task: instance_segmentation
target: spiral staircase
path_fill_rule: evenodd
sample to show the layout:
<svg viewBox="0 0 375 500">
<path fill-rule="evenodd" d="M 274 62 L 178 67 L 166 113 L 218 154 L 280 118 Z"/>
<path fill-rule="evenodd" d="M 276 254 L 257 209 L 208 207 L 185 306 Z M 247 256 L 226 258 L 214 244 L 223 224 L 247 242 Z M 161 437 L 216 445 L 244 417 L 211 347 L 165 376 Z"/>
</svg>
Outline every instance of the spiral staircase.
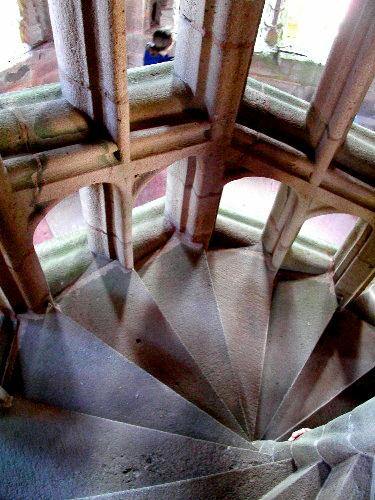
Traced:
<svg viewBox="0 0 375 500">
<path fill-rule="evenodd" d="M 127 271 L 117 262 L 97 258 L 77 282 L 61 294 L 45 315 L 27 314 L 21 316 L 8 361 L 6 387 L 14 397 L 13 405 L 0 411 L 0 499 L 106 498 L 127 499 L 307 499 L 369 498 L 374 494 L 375 404 L 373 398 L 353 409 L 360 394 L 361 402 L 371 397 L 371 384 L 375 363 L 375 329 L 348 311 L 338 311 L 331 273 L 315 276 L 271 272 L 262 250 L 258 247 L 202 251 L 173 238 L 136 271 Z M 285 441 L 293 430 L 303 426 L 315 427 L 295 442 Z"/>
</svg>

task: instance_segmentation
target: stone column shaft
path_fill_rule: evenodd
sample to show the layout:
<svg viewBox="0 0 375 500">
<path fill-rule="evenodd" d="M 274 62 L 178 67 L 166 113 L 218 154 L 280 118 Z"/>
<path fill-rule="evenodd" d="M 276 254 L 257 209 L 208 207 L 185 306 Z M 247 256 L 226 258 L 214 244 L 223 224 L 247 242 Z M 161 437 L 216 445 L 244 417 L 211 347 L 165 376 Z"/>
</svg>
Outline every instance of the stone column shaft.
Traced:
<svg viewBox="0 0 375 500">
<path fill-rule="evenodd" d="M 130 265 L 132 258 L 128 255 L 131 250 L 131 232 L 128 227 L 131 216 L 131 193 L 125 172 L 130 169 L 129 112 L 126 63 L 126 31 L 125 2 L 121 0 L 105 0 L 98 2 L 94 0 L 49 0 L 51 16 L 63 95 L 74 106 L 85 113 L 94 120 L 98 135 L 109 135 L 119 148 L 116 154 L 119 160 L 116 179 L 117 187 L 103 187 L 95 186 L 86 188 L 81 195 L 84 213 L 89 225 L 89 241 L 91 250 L 95 253 L 118 258 L 123 264 Z"/>
<path fill-rule="evenodd" d="M 224 170 L 223 151 L 231 140 L 235 120 L 247 77 L 255 40 L 264 2 L 263 0 L 208 0 L 200 2 L 192 2 L 188 0 L 182 0 L 180 6 L 179 34 L 177 42 L 174 71 L 177 77 L 185 82 L 190 88 L 194 96 L 194 106 L 207 111 L 211 122 L 210 138 L 215 143 L 214 154 L 208 154 L 197 159 L 198 168 L 192 187 L 190 179 L 183 189 L 190 193 L 183 196 L 185 203 L 189 199 L 188 217 L 186 221 L 186 233 L 192 241 L 207 246 L 215 224 L 223 184 L 219 181 L 224 178 Z M 210 187 L 212 179 L 215 185 L 214 190 Z M 166 204 L 170 207 L 172 203 L 171 198 Z"/>
</svg>

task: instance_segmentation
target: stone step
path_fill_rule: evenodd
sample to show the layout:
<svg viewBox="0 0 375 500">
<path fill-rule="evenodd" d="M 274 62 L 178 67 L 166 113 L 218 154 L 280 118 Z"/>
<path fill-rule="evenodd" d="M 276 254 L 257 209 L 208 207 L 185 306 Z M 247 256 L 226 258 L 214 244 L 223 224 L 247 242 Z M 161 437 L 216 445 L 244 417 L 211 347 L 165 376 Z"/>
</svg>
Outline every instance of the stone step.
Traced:
<svg viewBox="0 0 375 500">
<path fill-rule="evenodd" d="M 12 408 L 2 411 L 0 422 L 0 498 L 7 499 L 73 498 L 111 491 L 124 490 L 214 474 L 268 463 L 271 458 L 256 451 L 230 447 L 195 439 L 63 410 L 25 400 L 16 400 Z"/>
<path fill-rule="evenodd" d="M 26 398 L 36 400 L 67 409 L 105 418 L 234 446 L 251 447 L 250 443 L 215 420 L 120 354 L 69 318 L 58 312 L 54 312 L 44 316 L 24 317 L 19 333 L 19 366 L 23 393 Z"/>
<path fill-rule="evenodd" d="M 375 365 L 375 328 L 356 317 L 353 313 L 345 310 L 334 315 L 328 326 L 301 372 L 285 396 L 277 412 L 270 423 L 264 437 L 268 439 L 286 439 L 294 429 L 300 427 L 302 422 L 319 410 L 372 369 Z"/>
<path fill-rule="evenodd" d="M 245 427 L 245 421 L 240 401 L 238 381 L 234 374 L 229 357 L 228 350 L 209 271 L 206 257 L 204 253 L 192 249 L 179 242 L 165 250 L 148 266 L 140 270 L 140 275 L 166 318 L 191 354 L 214 389 L 240 423 Z"/>
<path fill-rule="evenodd" d="M 374 394 L 375 380 L 375 368 L 372 369 L 326 404 L 322 406 L 314 414 L 307 418 L 301 423 L 300 427 L 314 428 L 322 425 L 339 416 L 351 411 L 358 406 L 372 398 Z"/>
<path fill-rule="evenodd" d="M 104 495 L 90 496 L 90 500 L 108 499 L 115 500 L 125 500 L 129 499 L 140 500 L 250 500 L 256 500 L 280 482 L 293 473 L 294 469 L 291 459 L 270 464 L 255 466 L 241 470 L 234 470 L 229 472 L 176 482 L 163 484 L 146 488 L 115 492 Z"/>
<path fill-rule="evenodd" d="M 371 481 L 373 466 L 373 458 L 362 455 L 355 455 L 333 467 L 328 477 L 315 500 L 345 500 L 349 499 L 364 500 L 371 498 Z"/>
<path fill-rule="evenodd" d="M 274 290 L 264 365 L 257 423 L 257 437 L 261 437 L 286 393 L 306 363 L 319 339 L 337 308 L 337 301 L 331 274 L 278 283 Z"/>
<path fill-rule="evenodd" d="M 259 397 L 270 311 L 274 273 L 268 270 L 266 260 L 262 253 L 250 250 L 221 250 L 207 253 L 210 271 L 228 345 L 230 357 L 240 383 L 241 396 L 246 415 L 250 436 L 255 437 L 255 424 L 258 407 Z"/>
<path fill-rule="evenodd" d="M 308 431 L 301 437 L 291 443 L 291 450 L 294 461 L 298 468 L 304 467 L 318 461 L 322 460 L 332 468 L 358 454 L 362 454 L 362 456 L 375 457 L 375 433 L 373 432 L 375 419 L 375 398 L 372 398 L 351 411 L 336 418 L 326 424 Z M 273 454 L 257 446 L 257 449 L 272 456 Z"/>
<path fill-rule="evenodd" d="M 93 333 L 104 342 L 159 380 L 233 430 L 244 434 L 239 424 L 217 395 L 192 357 L 162 313 L 142 281 L 135 271 L 127 271 L 117 262 L 113 262 L 85 279 L 80 281 L 59 299 L 59 306 L 61 311 L 89 331 Z"/>
<path fill-rule="evenodd" d="M 319 492 L 331 469 L 323 462 L 317 462 L 299 470 L 290 475 L 261 498 L 261 500 L 314 500 Z"/>
</svg>

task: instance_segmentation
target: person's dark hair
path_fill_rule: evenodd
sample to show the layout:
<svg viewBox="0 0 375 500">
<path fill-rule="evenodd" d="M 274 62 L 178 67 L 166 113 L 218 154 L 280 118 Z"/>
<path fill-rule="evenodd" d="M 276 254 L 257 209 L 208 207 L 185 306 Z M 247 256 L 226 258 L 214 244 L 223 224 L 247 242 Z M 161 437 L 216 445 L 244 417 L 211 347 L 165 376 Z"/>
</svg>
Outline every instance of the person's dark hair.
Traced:
<svg viewBox="0 0 375 500">
<path fill-rule="evenodd" d="M 153 34 L 153 42 L 148 44 L 147 49 L 151 54 L 155 55 L 167 49 L 171 45 L 173 41 L 172 32 L 168 29 L 157 29 Z"/>
</svg>

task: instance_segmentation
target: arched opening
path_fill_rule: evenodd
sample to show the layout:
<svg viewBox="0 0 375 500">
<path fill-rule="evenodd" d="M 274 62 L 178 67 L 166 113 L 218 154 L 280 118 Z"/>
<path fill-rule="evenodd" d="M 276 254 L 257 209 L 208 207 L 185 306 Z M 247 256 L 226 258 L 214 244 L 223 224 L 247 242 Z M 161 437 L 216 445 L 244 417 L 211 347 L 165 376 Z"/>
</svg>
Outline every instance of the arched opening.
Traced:
<svg viewBox="0 0 375 500">
<path fill-rule="evenodd" d="M 87 225 L 84 218 L 79 192 L 75 192 L 55 204 L 40 221 L 35 229 L 33 236 L 33 243 L 52 295 L 56 296 L 73 283 L 92 265 L 96 258 L 89 249 Z"/>
<path fill-rule="evenodd" d="M 340 213 L 329 213 L 312 217 L 306 220 L 302 226 L 293 244 L 284 261 L 283 266 L 289 269 L 317 274 L 323 273 L 335 267 L 335 257 L 338 253 L 360 219 L 350 214 Z"/>
<path fill-rule="evenodd" d="M 215 231 L 211 241 L 211 248 L 249 246 L 254 245 L 260 242 L 264 228 L 274 203 L 279 188 L 281 184 L 279 181 L 263 177 L 245 177 L 225 184 L 222 194 L 215 226 Z"/>
</svg>

